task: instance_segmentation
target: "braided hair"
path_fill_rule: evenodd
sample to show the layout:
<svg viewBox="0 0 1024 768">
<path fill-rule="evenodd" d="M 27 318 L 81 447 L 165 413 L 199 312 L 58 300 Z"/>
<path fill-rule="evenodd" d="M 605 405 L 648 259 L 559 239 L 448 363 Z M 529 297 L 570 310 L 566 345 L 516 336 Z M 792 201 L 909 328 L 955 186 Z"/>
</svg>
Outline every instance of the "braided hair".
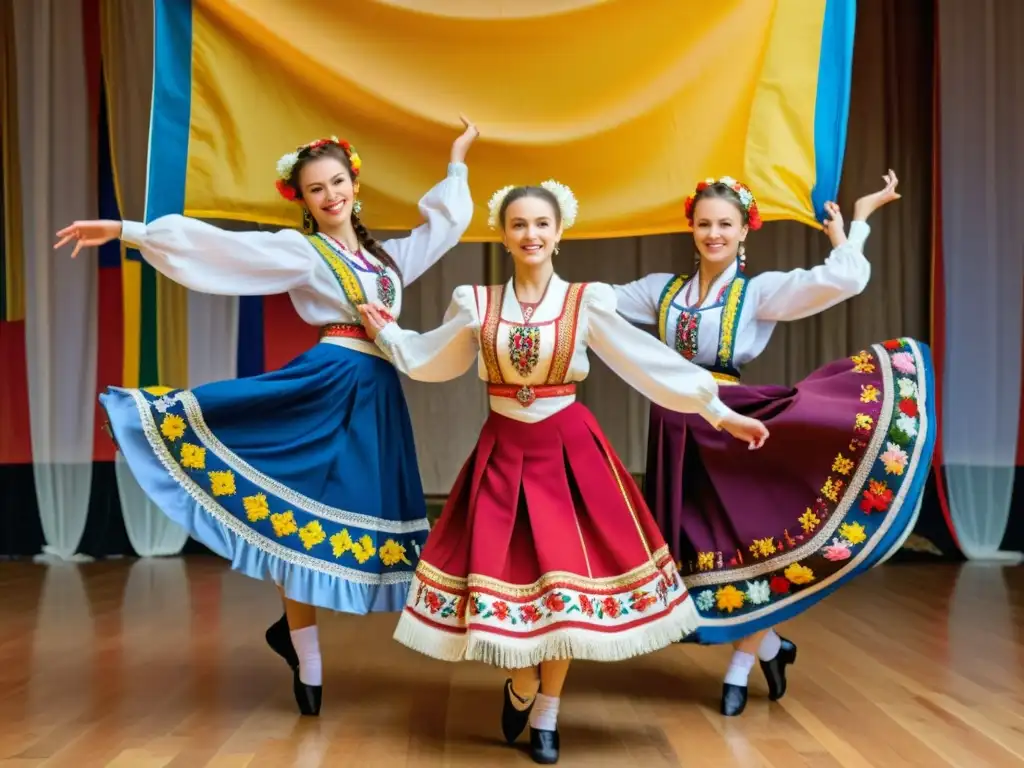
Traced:
<svg viewBox="0 0 1024 768">
<path fill-rule="evenodd" d="M 353 172 L 352 165 L 347 153 L 338 143 L 327 143 L 317 146 L 304 148 L 300 150 L 296 161 L 286 182 L 296 194 L 296 199 L 301 199 L 302 195 L 299 180 L 302 168 L 311 161 L 327 157 L 334 158 L 342 162 L 354 183 L 359 174 Z M 352 209 L 351 222 L 360 246 L 368 251 L 402 280 L 402 273 L 394 259 L 386 252 L 380 242 L 371 235 L 356 213 Z M 314 219 L 312 231 L 317 232 L 318 227 Z"/>
</svg>

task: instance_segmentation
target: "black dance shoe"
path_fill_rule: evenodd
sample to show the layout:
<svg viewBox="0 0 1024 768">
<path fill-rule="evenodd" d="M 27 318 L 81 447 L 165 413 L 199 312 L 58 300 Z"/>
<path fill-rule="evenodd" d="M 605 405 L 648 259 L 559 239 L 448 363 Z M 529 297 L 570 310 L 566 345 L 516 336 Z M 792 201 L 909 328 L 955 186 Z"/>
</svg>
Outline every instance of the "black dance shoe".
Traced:
<svg viewBox="0 0 1024 768">
<path fill-rule="evenodd" d="M 540 764 L 554 764 L 558 762 L 559 756 L 559 734 L 557 730 L 551 731 L 536 729 L 530 726 L 530 754 L 534 762 Z"/>
<path fill-rule="evenodd" d="M 293 691 L 296 703 L 302 715 L 311 716 L 319 716 L 322 703 L 322 686 L 313 686 L 303 683 L 299 676 L 299 662 L 297 654 L 292 643 L 286 617 L 284 614 L 278 621 L 273 624 L 266 630 L 265 637 L 266 641 L 272 650 L 283 658 L 292 670 L 293 674 Z"/>
<path fill-rule="evenodd" d="M 502 732 L 508 744 L 513 744 L 524 730 L 528 722 L 530 712 L 533 706 L 533 702 L 524 710 L 517 709 L 514 705 L 512 699 L 515 694 L 512 688 L 512 681 L 510 677 L 506 680 L 501 721 Z"/>
<path fill-rule="evenodd" d="M 739 686 L 732 684 L 724 683 L 720 707 L 720 711 L 723 716 L 732 717 L 740 715 L 744 710 L 747 702 L 748 694 L 748 688 L 745 686 Z"/>
<path fill-rule="evenodd" d="M 770 701 L 776 701 L 785 695 L 787 687 L 786 667 L 796 661 L 797 646 L 787 639 L 780 637 L 781 644 L 780 649 L 776 657 L 769 661 L 760 661 L 760 665 L 766 679 L 769 691 L 769 697 Z"/>
</svg>

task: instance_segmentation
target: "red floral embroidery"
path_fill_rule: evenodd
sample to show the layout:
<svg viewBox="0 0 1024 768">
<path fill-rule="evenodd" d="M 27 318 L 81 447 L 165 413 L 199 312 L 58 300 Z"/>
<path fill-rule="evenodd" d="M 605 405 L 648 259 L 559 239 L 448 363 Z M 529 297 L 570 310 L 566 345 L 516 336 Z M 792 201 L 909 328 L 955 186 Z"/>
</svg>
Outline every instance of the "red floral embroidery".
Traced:
<svg viewBox="0 0 1024 768">
<path fill-rule="evenodd" d="M 515 325 L 510 328 L 508 341 L 509 345 L 509 355 L 510 361 L 520 376 L 526 377 L 531 373 L 538 362 L 539 358 L 540 332 L 538 328 L 534 326 Z"/>
<path fill-rule="evenodd" d="M 615 597 L 607 597 L 602 601 L 601 605 L 604 613 L 613 618 L 617 618 L 621 613 L 621 604 Z"/>
<path fill-rule="evenodd" d="M 443 607 L 445 601 L 443 599 L 438 593 L 429 591 L 425 595 L 425 601 L 431 613 L 435 613 Z"/>
<path fill-rule="evenodd" d="M 635 611 L 642 612 L 658 602 L 658 598 L 646 591 L 639 590 L 631 593 L 630 604 L 630 608 Z"/>
<path fill-rule="evenodd" d="M 491 610 L 495 618 L 496 618 L 500 621 L 504 621 L 508 617 L 510 613 L 508 604 L 502 601 L 496 601 L 492 606 Z"/>
<path fill-rule="evenodd" d="M 594 614 L 594 607 L 592 602 L 588 596 L 580 594 L 579 599 L 580 608 L 581 612 L 591 618 Z"/>
<path fill-rule="evenodd" d="M 541 615 L 539 611 L 533 604 L 520 607 L 520 618 L 526 623 L 531 623 L 535 622 L 541 618 Z"/>
<path fill-rule="evenodd" d="M 547 609 L 552 612 L 560 612 L 564 610 L 570 601 L 568 597 L 563 595 L 562 593 L 556 592 L 548 595 L 544 600 L 544 604 Z"/>
<path fill-rule="evenodd" d="M 776 594 L 788 594 L 790 590 L 790 582 L 784 576 L 776 575 L 770 580 L 770 590 Z"/>
<path fill-rule="evenodd" d="M 905 398 L 900 401 L 898 407 L 901 412 L 911 418 L 916 418 L 919 413 L 918 405 L 913 399 Z"/>
<path fill-rule="evenodd" d="M 683 310 L 680 314 L 676 327 L 675 342 L 675 348 L 685 359 L 692 360 L 698 349 L 698 336 L 700 321 L 700 312 Z"/>
<path fill-rule="evenodd" d="M 899 340 L 889 340 L 882 343 L 885 349 L 891 352 L 900 350 L 903 346 L 903 342 Z"/>
<path fill-rule="evenodd" d="M 883 512 L 887 510 L 894 496 L 893 492 L 883 481 L 870 480 L 868 489 L 862 492 L 863 497 L 860 504 L 862 511 L 869 514 L 876 511 Z"/>
</svg>

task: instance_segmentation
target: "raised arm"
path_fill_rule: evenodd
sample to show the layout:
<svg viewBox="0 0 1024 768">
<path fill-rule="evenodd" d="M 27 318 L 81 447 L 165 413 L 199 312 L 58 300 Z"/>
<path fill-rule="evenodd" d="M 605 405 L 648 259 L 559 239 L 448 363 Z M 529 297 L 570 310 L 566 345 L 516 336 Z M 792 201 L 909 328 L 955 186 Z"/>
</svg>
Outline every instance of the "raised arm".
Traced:
<svg viewBox="0 0 1024 768">
<path fill-rule="evenodd" d="M 383 241 L 382 247 L 395 261 L 402 273 L 403 284 L 409 285 L 424 273 L 457 244 L 472 220 L 473 206 L 468 183 L 468 168 L 465 163 L 466 152 L 479 133 L 475 126 L 463 117 L 466 130 L 453 142 L 447 177 L 426 193 L 419 203 L 419 211 L 425 221 L 406 237 Z"/>
<path fill-rule="evenodd" d="M 377 307 L 365 304 L 359 308 L 369 335 L 400 372 L 415 380 L 430 382 L 442 382 L 457 378 L 467 371 L 478 356 L 477 339 L 478 323 L 473 286 L 459 286 L 453 293 L 452 299 L 441 326 L 428 332 L 422 333 L 403 329 Z"/>
<path fill-rule="evenodd" d="M 817 314 L 861 293 L 870 280 L 871 266 L 863 253 L 863 245 L 870 231 L 866 222 L 854 220 L 850 228 L 850 236 L 832 250 L 824 263 L 809 269 L 799 269 L 762 273 L 751 279 L 746 300 L 753 302 L 756 318 L 768 321 L 791 321 Z"/>
<path fill-rule="evenodd" d="M 149 264 L 173 281 L 198 292 L 223 295 L 266 295 L 286 292 L 308 283 L 316 263 L 316 255 L 302 236 L 292 229 L 272 233 L 256 231 L 238 232 L 227 231 L 201 221 L 175 214 L 161 217 L 147 224 L 131 221 L 78 221 L 57 233 L 61 239 L 55 247 L 77 240 L 73 256 L 83 247 L 97 246 L 117 238 L 138 250 Z"/>
<path fill-rule="evenodd" d="M 882 176 L 886 183 L 881 190 L 857 199 L 854 208 L 854 219 L 851 223 L 849 237 L 845 234 L 842 216 L 837 205 L 831 202 L 826 204 L 827 217 L 822 226 L 834 249 L 824 263 L 811 269 L 764 273 L 751 280 L 748 292 L 748 300 L 753 301 L 757 319 L 771 321 L 785 321 L 801 319 L 821 312 L 862 292 L 870 280 L 871 266 L 863 254 L 864 244 L 870 232 L 867 219 L 879 208 L 901 197 L 896 191 L 898 181 L 895 172 L 891 170 Z"/>
<path fill-rule="evenodd" d="M 640 325 L 653 325 L 657 323 L 658 300 L 661 292 L 672 278 L 672 274 L 664 273 L 654 273 L 626 284 L 614 286 L 617 310 L 620 315 L 632 323 Z"/>
<path fill-rule="evenodd" d="M 595 283 L 586 287 L 587 337 L 589 346 L 616 374 L 656 404 L 677 412 L 698 414 L 717 429 L 723 429 L 753 447 L 759 447 L 767 437 L 767 429 L 758 421 L 741 416 L 726 406 L 718 396 L 718 384 L 709 372 L 692 363 L 648 334 L 636 328 L 619 315 L 616 309 L 616 294 L 610 285 Z"/>
</svg>

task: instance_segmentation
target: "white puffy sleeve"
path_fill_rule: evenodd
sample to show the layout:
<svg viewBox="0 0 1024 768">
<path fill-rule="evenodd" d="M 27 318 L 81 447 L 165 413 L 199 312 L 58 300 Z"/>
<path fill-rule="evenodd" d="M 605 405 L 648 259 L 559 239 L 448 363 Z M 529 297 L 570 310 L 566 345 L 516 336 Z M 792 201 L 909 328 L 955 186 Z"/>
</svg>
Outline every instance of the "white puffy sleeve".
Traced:
<svg viewBox="0 0 1024 768">
<path fill-rule="evenodd" d="M 631 322 L 640 325 L 653 325 L 657 323 L 658 303 L 661 292 L 674 275 L 666 273 L 654 273 L 626 284 L 614 286 L 618 313 Z"/>
<path fill-rule="evenodd" d="M 766 272 L 752 278 L 748 287 L 747 301 L 753 301 L 756 319 L 768 321 L 793 321 L 816 314 L 857 295 L 865 289 L 870 279 L 871 265 L 863 253 L 863 247 L 871 228 L 865 221 L 852 221 L 848 241 L 832 251 L 824 263 L 811 269 L 797 269 L 786 272 Z"/>
<path fill-rule="evenodd" d="M 441 325 L 433 330 L 423 333 L 403 329 L 393 322 L 386 325 L 378 334 L 375 340 L 376 344 L 400 372 L 415 380 L 430 382 L 442 382 L 457 378 L 467 371 L 477 357 L 479 324 L 474 286 L 459 286 L 453 293 L 452 299 Z"/>
<path fill-rule="evenodd" d="M 698 414 L 718 429 L 723 418 L 733 412 L 718 398 L 718 383 L 709 372 L 692 363 L 651 335 L 633 326 L 616 312 L 616 292 L 609 284 L 595 283 L 587 285 L 584 303 L 586 313 L 588 345 L 616 374 L 653 402 L 672 411 Z"/>
<path fill-rule="evenodd" d="M 223 295 L 266 295 L 284 293 L 309 283 L 318 257 L 303 236 L 295 230 L 231 232 L 195 219 L 174 214 L 158 218 L 148 224 L 131 221 L 123 221 L 121 240 L 131 247 L 136 248 L 153 268 L 173 281 L 198 292 Z"/>
<path fill-rule="evenodd" d="M 447 177 L 425 194 L 419 203 L 419 210 L 425 221 L 406 237 L 382 241 L 382 247 L 395 261 L 402 273 L 402 283 L 407 286 L 416 280 L 457 244 L 471 222 L 473 214 L 473 205 L 468 183 L 468 167 L 463 163 L 449 163 Z"/>
</svg>

